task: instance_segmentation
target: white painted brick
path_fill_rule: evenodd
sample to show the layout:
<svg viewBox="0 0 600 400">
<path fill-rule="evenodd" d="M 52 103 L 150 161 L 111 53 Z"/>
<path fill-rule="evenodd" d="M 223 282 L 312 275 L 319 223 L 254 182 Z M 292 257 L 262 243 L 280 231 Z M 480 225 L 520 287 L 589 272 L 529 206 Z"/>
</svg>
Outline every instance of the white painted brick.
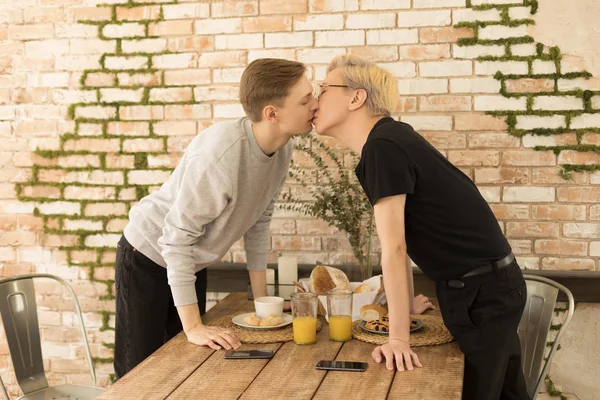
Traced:
<svg viewBox="0 0 600 400">
<path fill-rule="evenodd" d="M 183 4 L 163 5 L 163 15 L 165 20 L 177 19 L 200 18 L 208 18 L 210 15 L 210 5 L 207 3 L 201 3 L 199 4 Z"/>
<path fill-rule="evenodd" d="M 297 51 L 297 61 L 308 64 L 328 64 L 332 59 L 338 55 L 346 52 L 345 48 L 328 48 L 320 49 L 314 48 L 316 49 L 301 49 Z"/>
<path fill-rule="evenodd" d="M 105 58 L 104 64 L 107 69 L 119 70 L 130 69 L 144 69 L 148 67 L 148 57 L 141 56 L 125 57 L 112 57 L 110 56 Z"/>
<path fill-rule="evenodd" d="M 447 79 L 400 79 L 398 82 L 399 91 L 401 95 L 426 94 L 442 94 L 448 92 L 448 83 Z"/>
<path fill-rule="evenodd" d="M 52 99 L 55 103 L 60 104 L 87 103 L 98 101 L 95 90 L 70 90 L 56 89 L 52 91 Z"/>
<path fill-rule="evenodd" d="M 123 40 L 122 45 L 122 51 L 125 53 L 141 52 L 146 53 L 156 53 L 165 51 L 167 48 L 167 40 L 163 38 L 154 38 L 152 39 L 130 40 Z"/>
<path fill-rule="evenodd" d="M 566 127 L 565 117 L 561 115 L 547 116 L 523 116 L 519 115 L 517 118 L 517 123 L 516 128 L 525 130 L 545 128 L 550 129 L 555 129 L 562 128 Z"/>
<path fill-rule="evenodd" d="M 523 257 L 517 256 L 519 257 L 516 257 L 518 263 L 523 269 L 528 270 L 539 270 L 540 261 L 539 258 L 533 257 Z M 540 395 L 539 399 L 542 400 Z"/>
<path fill-rule="evenodd" d="M 68 56 L 64 55 L 56 58 L 55 63 L 55 67 L 57 71 L 83 71 L 87 69 L 99 69 L 101 68 L 99 55 L 87 56 Z"/>
<path fill-rule="evenodd" d="M 325 30 L 339 30 L 343 29 L 344 23 L 344 15 L 331 14 L 333 15 L 312 15 L 298 16 L 294 17 L 294 31 L 300 31 Z"/>
<path fill-rule="evenodd" d="M 597 257 L 600 256 L 600 242 L 591 242 L 590 245 L 589 255 Z"/>
<path fill-rule="evenodd" d="M 398 27 L 416 27 L 439 26 L 448 26 L 451 22 L 451 10 L 437 10 L 435 11 L 409 11 L 405 12 L 403 11 L 398 13 Z"/>
<path fill-rule="evenodd" d="M 344 30 L 346 31 L 332 32 L 315 32 L 315 47 L 355 46 L 361 46 L 365 44 L 365 32 L 362 30 Z"/>
<path fill-rule="evenodd" d="M 575 72 L 583 72 L 584 70 L 585 69 L 581 66 L 573 64 L 575 63 L 570 62 L 567 60 L 563 59 L 560 63 L 561 67 L 561 73 L 566 74 L 564 73 Z"/>
<path fill-rule="evenodd" d="M 528 19 L 532 18 L 531 12 L 531 8 L 529 7 L 511 7 L 507 10 L 509 10 L 509 17 L 511 20 Z"/>
<path fill-rule="evenodd" d="M 43 73 L 41 74 L 32 74 L 28 76 L 28 86 L 39 87 L 68 87 L 70 80 L 70 73 Z"/>
<path fill-rule="evenodd" d="M 565 237 L 580 238 L 600 238 L 600 224 L 588 223 L 565 223 L 563 227 L 563 233 Z"/>
<path fill-rule="evenodd" d="M 358 11 L 358 6 L 359 0 L 334 0 L 314 1 L 310 0 L 309 3 L 309 12 L 333 12 L 354 11 Z"/>
<path fill-rule="evenodd" d="M 484 11 L 477 11 L 469 8 L 467 9 L 460 9 L 452 10 L 452 23 L 455 24 L 466 21 L 466 22 L 479 21 L 500 21 L 501 19 L 500 10 L 496 9 L 492 9 Z"/>
<path fill-rule="evenodd" d="M 296 58 L 294 49 L 269 49 L 267 50 L 252 50 L 247 52 L 247 62 L 249 63 L 257 59 L 262 58 L 280 58 L 292 60 Z M 212 65 L 207 65 L 208 68 Z M 202 61 L 202 57 L 200 60 Z"/>
<path fill-rule="evenodd" d="M 295 47 L 311 47 L 313 43 L 313 36 L 312 32 L 292 32 L 288 33 L 269 33 L 265 34 L 265 48 L 288 48 L 292 42 Z"/>
<path fill-rule="evenodd" d="M 101 221 L 83 220 L 75 220 L 65 219 L 63 229 L 71 231 L 81 230 L 96 231 L 103 231 L 103 224 Z"/>
<path fill-rule="evenodd" d="M 152 61 L 153 67 L 160 69 L 179 69 L 192 68 L 197 67 L 197 55 L 193 53 L 182 53 L 178 54 L 168 54 L 156 56 L 152 56 Z"/>
<path fill-rule="evenodd" d="M 418 43 L 418 29 L 386 29 L 384 30 L 377 30 L 367 31 L 367 45 L 380 45 L 389 44 L 393 45 L 402 44 L 414 44 Z"/>
<path fill-rule="evenodd" d="M 490 26 L 479 28 L 479 39 L 489 40 L 506 39 L 504 38 L 519 37 L 526 36 L 528 33 L 527 29 L 527 25 L 522 25 L 515 27 L 510 27 L 499 25 L 490 25 Z"/>
<path fill-rule="evenodd" d="M 537 52 L 535 44 L 530 43 L 527 43 L 523 44 L 515 44 L 511 45 L 511 53 L 515 56 L 521 56 L 525 57 L 535 55 L 537 54 Z"/>
<path fill-rule="evenodd" d="M 493 78 L 455 78 L 450 80 L 450 92 L 455 93 L 498 93 L 501 88 L 501 82 Z"/>
<path fill-rule="evenodd" d="M 87 106 L 80 106 L 76 108 L 75 113 L 76 118 L 104 119 L 114 118 L 116 114 L 116 107 Z"/>
<path fill-rule="evenodd" d="M 16 107 L 14 106 L 0 106 L 0 120 L 14 120 L 16 116 Z"/>
<path fill-rule="evenodd" d="M 413 0 L 413 8 L 438 8 L 459 7 L 466 7 L 466 0 Z"/>
<path fill-rule="evenodd" d="M 503 194 L 503 202 L 522 202 L 526 203 L 531 202 L 551 202 L 555 201 L 555 188 L 549 187 L 504 187 Z"/>
<path fill-rule="evenodd" d="M 528 73 L 528 67 L 527 62 L 521 61 L 485 61 L 481 62 L 477 61 L 475 63 L 475 75 L 493 75 L 499 71 L 505 74 L 522 74 L 524 75 Z"/>
<path fill-rule="evenodd" d="M 478 188 L 483 198 L 489 203 L 495 203 L 500 202 L 500 188 L 498 187 L 481 187 L 483 186 L 479 187 Z"/>
<path fill-rule="evenodd" d="M 86 24 L 75 24 L 59 22 L 60 23 L 55 23 L 55 33 L 57 37 L 62 38 L 93 38 L 97 37 L 98 27 Z"/>
<path fill-rule="evenodd" d="M 419 75 L 423 77 L 436 77 L 472 75 L 472 61 L 456 60 L 451 61 L 431 61 L 421 62 L 419 65 Z"/>
<path fill-rule="evenodd" d="M 197 101 L 219 101 L 238 100 L 238 94 L 239 88 L 232 86 L 216 86 L 212 87 L 198 87 L 194 89 L 194 96 Z"/>
<path fill-rule="evenodd" d="M 213 104 L 214 112 L 214 118 L 226 118 L 228 119 L 241 117 L 245 115 L 241 104 Z"/>
<path fill-rule="evenodd" d="M 228 68 L 226 69 L 213 69 L 213 83 L 239 83 L 241 79 L 242 74 L 245 68 Z"/>
<path fill-rule="evenodd" d="M 70 45 L 69 40 L 63 39 L 48 39 L 50 40 L 29 41 L 25 43 L 25 54 L 29 56 L 48 55 L 59 55 L 68 54 L 70 50 Z"/>
<path fill-rule="evenodd" d="M 415 130 L 420 131 L 452 131 L 452 117 L 448 116 L 426 116 L 422 115 L 418 116 L 407 116 L 403 115 L 400 120 L 412 126 Z"/>
<path fill-rule="evenodd" d="M 72 215 L 81 214 L 81 203 L 70 202 L 60 201 L 56 202 L 42 203 L 37 206 L 39 212 L 44 215 L 59 214 Z"/>
<path fill-rule="evenodd" d="M 498 94 L 497 96 L 475 96 L 474 107 L 475 111 L 514 110 L 516 111 L 521 110 L 526 110 L 526 98 L 507 98 Z"/>
<path fill-rule="evenodd" d="M 102 234 L 98 235 L 91 235 L 85 238 L 85 246 L 94 247 L 116 247 L 117 244 L 121 237 L 121 235 L 117 234 Z"/>
<path fill-rule="evenodd" d="M 195 34 L 199 35 L 218 34 L 233 33 L 237 33 L 242 32 L 242 18 L 227 18 L 225 19 L 206 19 L 195 21 L 194 26 L 194 30 Z"/>
<path fill-rule="evenodd" d="M 249 34 L 229 35 L 216 36 L 215 41 L 215 49 L 254 49 L 263 47 L 263 34 L 259 33 L 253 33 Z"/>
<path fill-rule="evenodd" d="M 523 1 L 521 0 L 472 0 L 472 5 L 474 6 L 478 5 L 491 4 L 511 4 L 520 3 Z"/>
<path fill-rule="evenodd" d="M 453 54 L 454 58 L 463 59 L 473 59 L 477 58 L 481 56 L 501 56 L 505 54 L 505 47 L 500 45 L 493 45 L 489 46 L 485 45 L 463 46 L 459 46 L 455 44 L 453 46 Z"/>
<path fill-rule="evenodd" d="M 3 200 L 0 204 L 0 212 L 7 214 L 32 214 L 36 205 L 35 203 L 28 203 L 17 201 Z"/>
<path fill-rule="evenodd" d="M 411 9 L 411 0 L 395 0 L 393 3 L 388 0 L 360 0 L 360 10 L 374 10 L 395 9 Z"/>
<path fill-rule="evenodd" d="M 123 24 L 110 24 L 105 26 L 102 30 L 103 35 L 109 38 L 141 37 L 145 36 L 145 29 L 144 25 L 137 23 L 125 23 Z"/>
<path fill-rule="evenodd" d="M 532 148 L 538 146 L 556 146 L 561 144 L 559 135 L 539 135 L 527 134 L 522 137 L 522 143 L 523 147 L 528 148 Z"/>
<path fill-rule="evenodd" d="M 532 64 L 534 74 L 552 74 L 556 73 L 556 67 L 554 63 L 555 62 L 550 61 L 534 60 Z"/>
<path fill-rule="evenodd" d="M 29 248 L 21 247 L 18 252 L 20 261 L 28 263 L 43 263 L 42 268 L 46 269 L 50 269 L 50 263 L 52 259 L 52 253 L 49 249 L 45 249 L 41 247 L 37 247 Z M 39 266 L 36 266 L 36 273 L 42 273 L 43 269 L 40 271 L 38 270 Z M 65 276 L 66 280 L 69 278 Z"/>
<path fill-rule="evenodd" d="M 416 64 L 412 62 L 393 62 L 391 63 L 379 63 L 378 65 L 382 67 L 391 72 L 393 76 L 398 78 L 409 77 L 416 77 Z"/>
<path fill-rule="evenodd" d="M 72 55 L 85 54 L 95 54 L 110 53 L 114 53 L 116 49 L 116 41 L 112 40 L 109 41 L 97 39 L 70 39 L 70 51 Z"/>
<path fill-rule="evenodd" d="M 584 110 L 583 99 L 579 98 L 575 96 L 538 96 L 534 98 L 533 109 L 536 110 Z"/>
<path fill-rule="evenodd" d="M 585 78 L 577 78 L 575 79 L 558 79 L 558 91 L 565 91 L 576 90 L 580 89 L 583 90 L 587 90 L 594 89 L 590 84 Z"/>
<path fill-rule="evenodd" d="M 100 89 L 101 99 L 102 102 L 140 102 L 143 96 L 143 89 L 134 90 L 130 90 L 114 88 L 107 88 L 103 89 Z"/>
<path fill-rule="evenodd" d="M 600 126 L 600 114 L 583 114 L 572 118 L 570 128 L 575 129 L 596 128 Z"/>
<path fill-rule="evenodd" d="M 133 185 L 140 184 L 146 185 L 153 184 L 159 185 L 165 182 L 169 178 L 171 174 L 169 171 L 155 170 L 137 170 L 128 172 L 128 182 Z"/>
<path fill-rule="evenodd" d="M 591 99 L 591 105 L 593 109 L 599 110 L 600 108 L 600 96 L 593 96 Z"/>
<path fill-rule="evenodd" d="M 346 29 L 372 29 L 391 28 L 396 26 L 396 15 L 392 13 L 383 13 L 379 14 L 367 13 L 354 13 L 347 16 L 346 23 Z"/>
<path fill-rule="evenodd" d="M 72 359 L 76 358 L 76 354 L 73 347 L 68 343 L 62 343 L 51 342 L 44 340 L 41 343 L 42 351 L 44 358 Z M 86 328 L 88 327 L 86 324 Z"/>
</svg>

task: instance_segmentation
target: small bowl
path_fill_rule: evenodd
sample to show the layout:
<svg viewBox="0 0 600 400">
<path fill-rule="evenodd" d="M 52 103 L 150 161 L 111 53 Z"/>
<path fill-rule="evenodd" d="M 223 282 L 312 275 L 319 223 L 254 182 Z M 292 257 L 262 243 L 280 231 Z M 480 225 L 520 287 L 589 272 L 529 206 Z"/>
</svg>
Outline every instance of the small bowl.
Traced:
<svg viewBox="0 0 600 400">
<path fill-rule="evenodd" d="M 267 318 L 270 316 L 280 316 L 283 312 L 283 308 L 284 300 L 282 297 L 270 296 L 266 296 L 254 299 L 255 309 L 256 313 L 259 318 Z"/>
</svg>

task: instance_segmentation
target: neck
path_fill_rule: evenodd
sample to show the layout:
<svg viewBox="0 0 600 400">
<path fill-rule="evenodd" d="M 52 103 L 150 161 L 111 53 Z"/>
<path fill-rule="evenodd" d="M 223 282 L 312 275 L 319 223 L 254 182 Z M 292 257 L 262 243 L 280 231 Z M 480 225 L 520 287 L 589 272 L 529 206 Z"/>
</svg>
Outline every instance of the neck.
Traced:
<svg viewBox="0 0 600 400">
<path fill-rule="evenodd" d="M 290 137 L 286 135 L 282 135 L 266 124 L 260 123 L 252 123 L 252 128 L 255 139 L 259 147 L 263 153 L 269 156 L 271 155 L 288 143 Z"/>
<path fill-rule="evenodd" d="M 343 134 L 333 136 L 339 140 L 342 145 L 360 156 L 363 148 L 371 131 L 376 123 L 383 117 L 381 116 L 367 116 L 369 117 L 354 120 L 350 119 L 337 131 L 345 133 Z"/>
</svg>

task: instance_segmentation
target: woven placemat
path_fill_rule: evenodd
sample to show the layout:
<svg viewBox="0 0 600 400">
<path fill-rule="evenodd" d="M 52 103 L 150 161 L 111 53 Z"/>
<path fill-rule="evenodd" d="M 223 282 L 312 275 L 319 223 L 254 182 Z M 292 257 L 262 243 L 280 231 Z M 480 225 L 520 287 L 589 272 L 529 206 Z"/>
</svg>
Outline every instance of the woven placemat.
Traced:
<svg viewBox="0 0 600 400">
<path fill-rule="evenodd" d="M 208 322 L 207 325 L 223 327 L 229 329 L 234 332 L 242 343 L 273 343 L 293 341 L 293 328 L 291 324 L 281 328 L 264 330 L 254 329 L 247 329 L 236 325 L 232 322 L 232 318 L 236 315 L 227 315 Z M 317 319 L 317 331 L 322 330 L 322 323 L 320 319 Z"/>
<path fill-rule="evenodd" d="M 445 326 L 442 317 L 430 315 L 419 315 L 413 317 L 423 321 L 424 327 L 417 331 L 410 334 L 410 343 L 411 347 L 429 346 L 442 344 L 450 342 L 454 340 L 452 336 Z M 352 329 L 353 337 L 364 342 L 380 345 L 387 343 L 388 339 L 388 335 L 383 335 L 367 332 L 358 326 L 360 320 L 354 322 Z"/>
</svg>

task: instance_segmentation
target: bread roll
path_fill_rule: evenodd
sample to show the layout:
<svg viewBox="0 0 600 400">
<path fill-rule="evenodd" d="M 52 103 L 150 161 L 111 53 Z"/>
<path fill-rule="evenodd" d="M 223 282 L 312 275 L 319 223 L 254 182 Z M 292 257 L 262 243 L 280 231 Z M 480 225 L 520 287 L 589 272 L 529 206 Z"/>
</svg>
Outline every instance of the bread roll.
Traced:
<svg viewBox="0 0 600 400">
<path fill-rule="evenodd" d="M 310 278 L 314 292 L 320 295 L 325 295 L 327 291 L 334 289 L 350 289 L 350 283 L 344 272 L 336 268 L 325 266 L 317 266 L 312 270 Z"/>
<path fill-rule="evenodd" d="M 368 292 L 372 291 L 370 285 L 367 283 L 362 283 L 354 289 L 354 293 L 361 293 Z"/>
<path fill-rule="evenodd" d="M 388 312 L 385 308 L 380 305 L 374 304 L 369 304 L 361 307 L 360 312 L 360 316 L 362 320 L 368 321 L 379 320 L 384 317 L 387 316 Z"/>
</svg>

